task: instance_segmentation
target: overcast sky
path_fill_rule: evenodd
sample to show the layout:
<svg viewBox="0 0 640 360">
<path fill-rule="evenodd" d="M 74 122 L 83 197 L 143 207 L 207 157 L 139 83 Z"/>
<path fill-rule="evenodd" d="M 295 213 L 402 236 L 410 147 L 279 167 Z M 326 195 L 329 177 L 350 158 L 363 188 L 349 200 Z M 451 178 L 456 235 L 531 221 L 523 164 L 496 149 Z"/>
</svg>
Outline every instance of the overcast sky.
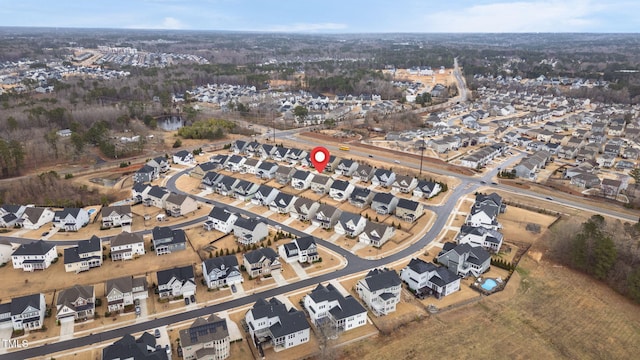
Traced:
<svg viewBox="0 0 640 360">
<path fill-rule="evenodd" d="M 604 1 L 582 0 L 410 0 L 400 1 L 376 0 L 125 0 L 0 0 L 0 26 L 79 27 L 251 31 L 322 33 L 465 32 L 640 32 L 640 0 L 608 0 Z"/>
</svg>

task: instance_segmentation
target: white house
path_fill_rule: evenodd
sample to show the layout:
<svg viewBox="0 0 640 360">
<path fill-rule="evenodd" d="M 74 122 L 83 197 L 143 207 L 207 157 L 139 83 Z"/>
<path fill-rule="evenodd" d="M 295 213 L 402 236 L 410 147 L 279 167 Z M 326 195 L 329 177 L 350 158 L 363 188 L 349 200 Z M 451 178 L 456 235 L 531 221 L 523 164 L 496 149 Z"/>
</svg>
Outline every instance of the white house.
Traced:
<svg viewBox="0 0 640 360">
<path fill-rule="evenodd" d="M 359 235 L 364 229 L 367 222 L 366 218 L 365 218 L 359 214 L 356 214 L 344 211 L 339 217 L 337 222 L 334 227 L 334 231 L 338 234 L 345 235 L 351 237 L 355 237 Z"/>
<path fill-rule="evenodd" d="M 339 331 L 347 331 L 367 324 L 367 311 L 356 299 L 349 295 L 345 297 L 330 283 L 326 286 L 319 284 L 314 290 L 303 298 L 304 306 L 313 324 L 317 326 L 323 321 L 329 321 L 334 328 Z"/>
<path fill-rule="evenodd" d="M 102 218 L 102 228 L 109 228 L 123 226 L 130 226 L 132 223 L 133 216 L 131 208 L 131 205 L 122 205 L 118 206 L 109 206 L 102 208 L 101 212 Z"/>
<path fill-rule="evenodd" d="M 472 246 L 479 246 L 484 248 L 485 250 L 496 253 L 500 251 L 501 246 L 503 242 L 503 235 L 496 230 L 484 228 L 485 227 L 477 227 L 466 225 L 462 225 L 460 231 L 460 232 L 456 238 L 457 244 L 468 244 Z"/>
<path fill-rule="evenodd" d="M 355 188 L 353 184 L 347 181 L 341 180 L 334 180 L 329 190 L 329 195 L 333 200 L 341 202 L 347 200 L 350 196 L 354 189 Z"/>
<path fill-rule="evenodd" d="M 202 271 L 207 287 L 211 289 L 219 288 L 225 286 L 229 286 L 233 284 L 238 284 L 243 282 L 243 278 L 240 272 L 237 259 L 235 255 L 229 255 L 227 256 L 223 256 L 206 259 L 202 264 Z"/>
<path fill-rule="evenodd" d="M 38 207 L 27 207 L 24 212 L 22 216 L 16 223 L 17 225 L 26 229 L 34 230 L 38 229 L 48 223 L 52 222 L 54 218 L 55 213 L 48 208 Z"/>
<path fill-rule="evenodd" d="M 374 221 L 368 221 L 365 226 L 362 232 L 358 235 L 359 242 L 379 248 L 385 243 L 392 238 L 395 234 L 395 229 L 393 226 L 382 223 L 372 222 Z"/>
<path fill-rule="evenodd" d="M 2 310 L 1 318 L 5 318 L 10 315 L 12 326 L 14 330 L 25 330 L 27 331 L 41 329 L 43 326 L 46 309 L 45 296 L 41 293 L 12 298 L 7 310 Z"/>
<path fill-rule="evenodd" d="M 207 219 L 204 224 L 205 230 L 216 230 L 226 234 L 230 233 L 233 229 L 233 226 L 238 217 L 227 209 L 223 207 L 214 207 L 210 212 Z"/>
<path fill-rule="evenodd" d="M 88 270 L 95 267 L 100 267 L 103 261 L 102 256 L 102 242 L 100 238 L 94 235 L 88 240 L 84 240 L 78 241 L 77 245 L 64 249 L 64 263 L 66 272 L 73 272 L 77 273 Z"/>
<path fill-rule="evenodd" d="M 145 255 L 144 241 L 143 237 L 137 233 L 130 233 L 125 231 L 118 234 L 110 240 L 110 252 L 112 261 L 125 260 L 130 260 L 137 256 Z"/>
<path fill-rule="evenodd" d="M 431 263 L 426 262 L 421 259 L 413 258 L 406 267 L 401 270 L 400 277 L 416 295 L 420 296 L 433 295 L 437 298 L 440 298 L 452 294 L 460 289 L 460 277 L 445 267 L 439 267 Z"/>
<path fill-rule="evenodd" d="M 311 263 L 320 259 L 318 252 L 318 248 L 314 237 L 310 235 L 294 239 L 289 243 L 279 246 L 278 251 L 282 259 L 287 263 L 297 262 L 302 263 Z"/>
<path fill-rule="evenodd" d="M 67 208 L 55 212 L 53 222 L 55 226 L 65 231 L 77 231 L 81 228 L 87 225 L 89 221 L 89 215 L 87 211 L 81 208 Z"/>
<path fill-rule="evenodd" d="M 447 242 L 443 245 L 443 249 L 439 254 L 437 258 L 439 263 L 444 265 L 453 272 L 462 277 L 466 277 L 470 275 L 478 277 L 489 269 L 491 257 L 489 253 L 481 247 L 474 247 L 468 244 L 458 244 Z"/>
<path fill-rule="evenodd" d="M 206 319 L 200 317 L 195 320 L 188 329 L 180 330 L 179 335 L 180 343 L 183 353 L 184 360 L 192 360 L 208 358 L 220 360 L 230 357 L 230 344 L 229 327 L 225 319 L 213 314 Z"/>
<path fill-rule="evenodd" d="M 395 270 L 383 268 L 381 269 L 374 269 L 368 272 L 364 279 L 359 280 L 356 285 L 356 292 L 362 300 L 372 311 L 377 316 L 386 315 L 396 310 L 396 306 L 400 301 L 401 297 L 402 283 L 400 278 Z"/>
<path fill-rule="evenodd" d="M 195 161 L 192 153 L 186 150 L 181 150 L 172 155 L 172 159 L 174 164 L 178 164 L 182 165 L 189 166 L 193 165 Z"/>
<path fill-rule="evenodd" d="M 260 219 L 254 218 L 247 218 L 239 217 L 233 225 L 233 232 L 237 242 L 242 245 L 249 245 L 258 243 L 264 240 L 268 235 L 268 228 L 266 222 Z"/>
<path fill-rule="evenodd" d="M 52 263 L 56 261 L 58 257 L 57 253 L 57 249 L 55 245 L 47 243 L 42 240 L 38 240 L 32 242 L 20 245 L 13 253 L 11 257 L 14 269 L 22 269 L 25 271 L 43 270 L 49 267 Z"/>
<path fill-rule="evenodd" d="M 310 327 L 303 312 L 293 308 L 289 309 L 281 302 L 277 298 L 273 297 L 268 302 L 261 298 L 257 300 L 252 308 L 245 314 L 245 319 L 250 335 L 256 347 L 261 346 L 262 343 L 270 343 L 276 351 L 288 349 L 308 342 L 310 338 Z"/>
<path fill-rule="evenodd" d="M 158 292 L 160 299 L 169 298 L 175 298 L 181 296 L 188 297 L 195 294 L 196 290 L 196 286 L 194 273 L 192 264 L 185 266 L 159 271 L 156 273 L 157 279 Z"/>
</svg>

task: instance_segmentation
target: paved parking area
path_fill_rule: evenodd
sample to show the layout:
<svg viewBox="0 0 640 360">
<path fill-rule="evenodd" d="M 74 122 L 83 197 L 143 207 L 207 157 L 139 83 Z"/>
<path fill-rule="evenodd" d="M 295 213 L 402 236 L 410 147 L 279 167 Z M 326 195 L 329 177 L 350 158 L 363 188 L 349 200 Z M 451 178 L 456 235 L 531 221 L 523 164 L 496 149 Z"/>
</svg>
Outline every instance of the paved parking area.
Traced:
<svg viewBox="0 0 640 360">
<path fill-rule="evenodd" d="M 73 317 L 69 318 L 63 319 L 60 322 L 60 340 L 66 340 L 71 339 L 73 338 L 74 330 L 75 323 Z"/>
</svg>

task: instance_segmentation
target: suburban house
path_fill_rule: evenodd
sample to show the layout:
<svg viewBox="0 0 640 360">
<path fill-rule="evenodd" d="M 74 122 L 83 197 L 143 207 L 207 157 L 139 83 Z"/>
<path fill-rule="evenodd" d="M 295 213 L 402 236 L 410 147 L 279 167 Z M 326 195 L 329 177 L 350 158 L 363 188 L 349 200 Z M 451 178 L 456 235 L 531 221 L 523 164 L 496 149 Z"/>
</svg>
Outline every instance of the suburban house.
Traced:
<svg viewBox="0 0 640 360">
<path fill-rule="evenodd" d="M 149 183 L 158 178 L 159 174 L 158 173 L 158 169 L 152 166 L 145 164 L 133 174 L 133 183 Z"/>
<path fill-rule="evenodd" d="M 208 165 L 200 169 L 213 170 L 218 170 L 223 169 L 230 156 L 225 154 L 217 154 L 210 157 L 208 162 L 204 163 Z"/>
<path fill-rule="evenodd" d="M 468 244 L 456 244 L 451 242 L 447 242 L 443 245 L 443 249 L 437 257 L 438 263 L 442 264 L 458 275 L 464 278 L 470 275 L 478 277 L 489 269 L 491 257 L 489 253 L 481 247 L 474 247 Z"/>
<path fill-rule="evenodd" d="M 280 191 L 268 185 L 260 185 L 258 189 L 254 195 L 251 201 L 254 204 L 259 205 L 268 206 L 274 201 L 276 197 L 280 192 Z"/>
<path fill-rule="evenodd" d="M 210 161 L 198 164 L 189 172 L 189 176 L 194 177 L 198 179 L 203 179 L 206 173 L 210 171 L 215 171 L 221 169 L 223 166 L 224 162 L 226 162 L 227 156 L 223 155 L 217 155 L 221 157 L 216 161 Z"/>
<path fill-rule="evenodd" d="M 229 211 L 223 207 L 214 207 L 210 212 L 207 219 L 204 224 L 204 229 L 208 231 L 215 230 L 219 231 L 225 234 L 229 233 L 233 230 L 233 226 L 238 217 L 233 213 Z"/>
<path fill-rule="evenodd" d="M 367 311 L 356 299 L 349 295 L 343 296 L 331 283 L 326 286 L 320 284 L 309 294 L 303 297 L 304 306 L 308 313 L 313 324 L 317 326 L 324 321 L 328 321 L 333 327 L 339 331 L 347 331 L 365 325 L 367 321 Z"/>
<path fill-rule="evenodd" d="M 384 215 L 391 214 L 395 212 L 399 199 L 392 194 L 385 192 L 379 192 L 381 193 L 376 193 L 372 199 L 371 208 L 379 214 Z"/>
<path fill-rule="evenodd" d="M 218 182 L 222 180 L 224 177 L 224 175 L 218 172 L 214 171 L 208 171 L 204 176 L 202 179 L 201 183 L 203 188 L 206 189 L 214 191 L 217 187 Z"/>
<path fill-rule="evenodd" d="M 317 245 L 314 237 L 310 235 L 294 239 L 289 243 L 278 246 L 278 251 L 281 258 L 287 263 L 291 263 L 296 261 L 300 263 L 311 263 L 316 261 L 321 257 L 319 257 Z"/>
<path fill-rule="evenodd" d="M 396 180 L 393 182 L 392 187 L 393 190 L 403 193 L 410 193 L 416 188 L 418 184 L 418 180 L 416 178 L 409 176 L 405 176 L 401 175 L 396 177 Z"/>
<path fill-rule="evenodd" d="M 157 277 L 157 289 L 160 299 L 182 297 L 188 297 L 195 294 L 196 290 L 196 286 L 194 273 L 192 264 L 185 266 L 159 271 L 156 273 Z"/>
<path fill-rule="evenodd" d="M 225 164 L 224 167 L 227 171 L 234 172 L 240 172 L 246 159 L 244 157 L 237 155 L 231 155 Z"/>
<path fill-rule="evenodd" d="M 349 237 L 356 237 L 363 231 L 365 226 L 367 222 L 366 218 L 360 215 L 344 211 L 339 217 L 337 222 L 334 227 L 334 231 L 338 234 L 345 235 Z"/>
<path fill-rule="evenodd" d="M 250 277 L 254 278 L 263 275 L 267 275 L 276 270 L 280 270 L 282 266 L 278 258 L 278 255 L 274 249 L 266 247 L 268 248 L 260 248 L 248 252 L 243 255 L 243 264 Z"/>
<path fill-rule="evenodd" d="M 373 178 L 374 172 L 375 169 L 371 166 L 369 165 L 363 164 L 358 166 L 357 170 L 353 173 L 352 178 L 357 181 L 364 182 L 368 182 Z"/>
<path fill-rule="evenodd" d="M 358 162 L 348 159 L 342 159 L 338 164 L 334 171 L 337 175 L 341 175 L 349 177 L 353 176 L 353 175 L 358 168 L 359 164 Z"/>
<path fill-rule="evenodd" d="M 170 164 L 167 158 L 163 156 L 159 156 L 152 159 L 147 162 L 146 165 L 150 166 L 156 169 L 156 173 L 165 173 L 170 170 Z"/>
<path fill-rule="evenodd" d="M 310 199 L 302 197 L 298 197 L 294 202 L 293 207 L 290 212 L 290 217 L 297 219 L 304 222 L 312 219 L 320 205 L 319 203 Z"/>
<path fill-rule="evenodd" d="M 251 157 L 259 155 L 260 150 L 262 145 L 255 141 L 251 141 L 253 142 L 248 143 L 245 149 L 244 148 L 244 152 L 247 156 Z"/>
<path fill-rule="evenodd" d="M 13 268 L 31 272 L 37 270 L 43 270 L 47 268 L 58 259 L 57 250 L 56 245 L 46 243 L 42 240 L 39 240 L 20 245 L 12 254 L 12 260 Z"/>
<path fill-rule="evenodd" d="M 296 170 L 294 167 L 284 166 L 279 166 L 275 174 L 275 178 L 278 183 L 284 185 L 290 183 L 293 175 Z"/>
<path fill-rule="evenodd" d="M 155 207 L 162 209 L 164 209 L 165 205 L 165 199 L 171 194 L 166 189 L 158 186 L 151 186 L 142 200 L 144 206 Z"/>
<path fill-rule="evenodd" d="M 84 240 L 78 241 L 77 245 L 69 247 L 64 249 L 64 259 L 65 271 L 79 273 L 83 271 L 86 271 L 92 268 L 101 266 L 103 261 L 102 246 L 102 242 L 100 238 L 94 235 L 88 240 Z"/>
<path fill-rule="evenodd" d="M 57 313 L 56 318 L 62 322 L 68 319 L 72 321 L 89 319 L 94 317 L 95 311 L 95 291 L 94 286 L 88 286 L 76 285 L 74 286 L 63 290 L 58 293 L 56 304 Z"/>
<path fill-rule="evenodd" d="M 53 211 L 48 208 L 40 207 L 27 207 L 24 212 L 21 218 L 17 220 L 16 224 L 21 227 L 26 229 L 35 230 L 53 221 L 55 214 Z"/>
<path fill-rule="evenodd" d="M 390 170 L 380 169 L 376 169 L 372 177 L 371 182 L 374 185 L 384 187 L 386 188 L 391 186 L 395 183 L 396 179 L 396 174 Z"/>
<path fill-rule="evenodd" d="M 424 211 L 424 207 L 422 203 L 408 199 L 403 198 L 399 198 L 395 211 L 395 216 L 409 223 L 413 222 L 423 215 Z"/>
<path fill-rule="evenodd" d="M 124 231 L 110 239 L 110 254 L 112 261 L 125 260 L 130 260 L 137 256 L 140 256 L 145 254 L 144 240 L 141 234 L 135 233 L 131 233 Z"/>
<path fill-rule="evenodd" d="M 606 178 L 602 180 L 601 186 L 602 192 L 605 196 L 614 198 L 623 190 L 627 189 L 627 183 L 617 179 L 612 179 Z"/>
<path fill-rule="evenodd" d="M 329 191 L 329 195 L 333 200 L 341 202 L 347 200 L 351 194 L 355 186 L 348 181 L 336 179 L 332 184 Z"/>
<path fill-rule="evenodd" d="M 325 204 L 320 204 L 316 213 L 312 220 L 312 225 L 318 226 L 324 229 L 332 229 L 338 220 L 342 212 L 343 211 L 331 205 Z"/>
<path fill-rule="evenodd" d="M 482 227 L 477 227 L 466 225 L 462 225 L 456 240 L 458 244 L 468 244 L 474 247 L 481 247 L 488 251 L 496 253 L 499 251 L 503 242 L 503 234 L 495 230 Z"/>
<path fill-rule="evenodd" d="M 290 164 L 294 165 L 302 162 L 308 154 L 308 152 L 304 150 L 300 149 L 298 149 L 292 148 L 287 154 L 286 159 Z"/>
<path fill-rule="evenodd" d="M 291 149 L 285 148 L 287 147 L 276 146 L 274 151 L 272 155 L 272 159 L 274 160 L 283 162 L 287 160 L 287 156 L 290 150 Z"/>
<path fill-rule="evenodd" d="M 195 161 L 193 153 L 190 152 L 186 150 L 181 150 L 172 155 L 172 159 L 174 164 L 178 164 L 182 165 L 189 166 L 193 165 Z"/>
<path fill-rule="evenodd" d="M 234 193 L 236 185 L 238 184 L 240 180 L 230 176 L 224 176 L 217 184 L 216 193 L 217 193 L 223 196 L 232 196 Z"/>
<path fill-rule="evenodd" d="M 250 158 L 246 158 L 239 171 L 242 174 L 253 174 L 255 175 L 259 165 L 260 165 L 261 161 L 257 159 Z"/>
<path fill-rule="evenodd" d="M 297 200 L 296 196 L 281 191 L 269 205 L 270 210 L 277 213 L 282 214 L 288 214 L 292 211 L 294 204 L 295 200 Z"/>
<path fill-rule="evenodd" d="M 266 144 L 262 144 L 258 155 L 259 155 L 262 160 L 266 160 L 267 159 L 272 158 L 277 148 L 273 145 Z"/>
<path fill-rule="evenodd" d="M 316 174 L 313 178 L 310 184 L 311 189 L 314 193 L 319 194 L 324 194 L 328 193 L 333 183 L 333 178 L 324 175 Z"/>
<path fill-rule="evenodd" d="M 325 171 L 332 172 L 334 172 L 336 168 L 337 168 L 342 159 L 339 158 L 333 155 L 331 155 L 325 169 Z"/>
<path fill-rule="evenodd" d="M 15 249 L 13 244 L 7 239 L 0 239 L 0 265 L 1 265 L 5 264 L 11 260 L 11 256 Z M 0 318 L 0 322 L 2 321 Z"/>
<path fill-rule="evenodd" d="M 234 284 L 243 283 L 243 278 L 240 272 L 237 259 L 235 255 L 228 255 L 206 259 L 202 265 L 202 271 L 207 287 L 211 289 L 214 289 Z"/>
<path fill-rule="evenodd" d="M 45 296 L 42 293 L 12 298 L 10 303 L 2 304 L 0 306 L 0 321 L 11 321 L 12 327 L 14 331 L 21 330 L 27 331 L 41 329 L 43 326 L 46 310 Z"/>
<path fill-rule="evenodd" d="M 258 178 L 265 179 L 273 179 L 276 175 L 276 173 L 279 167 L 276 163 L 265 161 L 263 161 L 257 168 L 255 173 Z"/>
<path fill-rule="evenodd" d="M 368 221 L 365 226 L 363 231 L 358 235 L 359 242 L 379 248 L 390 239 L 395 235 L 395 229 L 393 226 L 382 223 L 372 222 L 374 221 Z"/>
<path fill-rule="evenodd" d="M 310 338 L 310 327 L 304 313 L 294 308 L 288 309 L 281 301 L 274 297 L 267 301 L 260 297 L 246 314 L 244 319 L 246 323 L 251 337 L 255 346 L 261 348 L 268 344 L 278 351 L 288 349 L 308 342 Z"/>
<path fill-rule="evenodd" d="M 235 154 L 240 154 L 245 153 L 245 151 L 248 145 L 248 142 L 241 140 L 235 140 L 231 145 L 230 150 Z"/>
<path fill-rule="evenodd" d="M 102 351 L 102 359 L 105 360 L 138 359 L 153 360 L 169 360 L 167 353 L 168 348 L 158 345 L 155 336 L 145 331 L 137 340 L 130 334 L 125 335 L 111 345 L 105 347 Z"/>
<path fill-rule="evenodd" d="M 147 282 L 145 276 L 141 276 L 136 278 L 132 276 L 126 276 L 124 277 L 107 280 L 105 284 L 105 296 L 107 300 L 107 311 L 112 312 L 119 312 L 125 309 L 125 307 L 133 307 L 135 300 L 144 300 L 148 298 Z"/>
<path fill-rule="evenodd" d="M 236 185 L 234 191 L 233 197 L 239 200 L 245 201 L 249 201 L 255 194 L 259 190 L 259 185 L 250 181 L 241 179 Z"/>
<path fill-rule="evenodd" d="M 5 228 L 14 227 L 18 221 L 24 213 L 26 207 L 22 205 L 5 204 L 0 207 L 0 226 Z"/>
<path fill-rule="evenodd" d="M 502 226 L 497 221 L 497 217 L 499 213 L 503 213 L 506 209 L 506 205 L 502 203 L 502 199 L 496 192 L 488 195 L 478 194 L 475 202 L 471 209 L 470 213 L 467 217 L 466 222 L 467 225 L 476 226 L 480 226 L 493 229 L 497 229 Z"/>
<path fill-rule="evenodd" d="M 301 170 L 296 170 L 292 176 L 291 181 L 291 185 L 294 189 L 299 190 L 305 190 L 309 188 L 313 179 L 315 175 L 310 172 Z"/>
<path fill-rule="evenodd" d="M 446 267 L 436 266 L 436 265 L 417 258 L 413 258 L 406 267 L 401 270 L 400 276 L 403 282 L 407 284 L 409 289 L 417 296 L 423 297 L 424 296 L 433 295 L 438 299 L 460 290 L 460 277 Z"/>
<path fill-rule="evenodd" d="M 364 279 L 359 280 L 356 285 L 356 292 L 368 308 L 369 307 L 372 311 L 375 316 L 387 315 L 396 310 L 396 305 L 401 301 L 402 281 L 395 270 L 384 268 L 370 270 L 367 274 Z"/>
<path fill-rule="evenodd" d="M 230 339 L 228 327 L 226 320 L 212 313 L 207 319 L 200 317 L 193 322 L 190 327 L 179 331 L 180 345 L 182 349 L 182 355 L 185 360 L 208 359 L 222 360 L 230 357 Z"/>
<path fill-rule="evenodd" d="M 131 205 L 122 205 L 118 206 L 111 206 L 103 207 L 101 211 L 102 219 L 102 228 L 109 228 L 123 226 L 130 226 L 132 223 L 133 216 L 131 208 Z"/>
<path fill-rule="evenodd" d="M 165 198 L 165 209 L 168 215 L 175 217 L 184 216 L 189 213 L 192 213 L 198 210 L 199 206 L 197 201 L 193 198 L 189 196 L 181 194 L 171 193 Z"/>
<path fill-rule="evenodd" d="M 249 245 L 258 243 L 264 240 L 268 235 L 268 228 L 265 222 L 257 218 L 249 218 L 239 217 L 233 225 L 233 232 L 237 242 L 242 245 Z"/>
<path fill-rule="evenodd" d="M 67 208 L 55 212 L 53 221 L 54 225 L 62 230 L 67 231 L 77 231 L 88 224 L 89 220 L 89 215 L 87 211 L 81 208 Z"/>
<path fill-rule="evenodd" d="M 442 191 L 442 187 L 439 183 L 431 181 L 420 180 L 417 185 L 413 191 L 413 196 L 417 196 L 417 197 L 429 199 L 435 196 Z"/>
<path fill-rule="evenodd" d="M 173 230 L 168 227 L 163 227 L 157 226 L 152 229 L 152 243 L 156 255 L 161 255 L 168 254 L 186 249 L 186 235 L 183 229 L 177 229 Z"/>
<path fill-rule="evenodd" d="M 349 203 L 359 208 L 363 208 L 369 206 L 371 203 L 375 194 L 375 193 L 367 188 L 358 187 L 356 186 L 352 192 L 349 198 Z"/>
</svg>

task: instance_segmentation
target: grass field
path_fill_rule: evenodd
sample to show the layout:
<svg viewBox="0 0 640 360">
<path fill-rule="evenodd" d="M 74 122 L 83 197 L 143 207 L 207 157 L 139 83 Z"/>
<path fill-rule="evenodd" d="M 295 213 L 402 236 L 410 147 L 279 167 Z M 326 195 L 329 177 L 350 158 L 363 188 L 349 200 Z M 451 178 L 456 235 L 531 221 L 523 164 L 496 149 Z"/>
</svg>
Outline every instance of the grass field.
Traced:
<svg viewBox="0 0 640 360">
<path fill-rule="evenodd" d="M 427 355 L 446 352 L 449 358 L 464 359 L 628 359 L 635 357 L 640 349 L 640 314 L 639 307 L 606 287 L 581 274 L 545 261 L 538 262 L 526 255 L 520 265 L 520 270 L 511 280 L 505 291 L 486 298 L 474 304 L 438 314 L 407 324 L 390 337 L 377 337 L 342 348 L 342 359 L 422 359 Z"/>
</svg>

